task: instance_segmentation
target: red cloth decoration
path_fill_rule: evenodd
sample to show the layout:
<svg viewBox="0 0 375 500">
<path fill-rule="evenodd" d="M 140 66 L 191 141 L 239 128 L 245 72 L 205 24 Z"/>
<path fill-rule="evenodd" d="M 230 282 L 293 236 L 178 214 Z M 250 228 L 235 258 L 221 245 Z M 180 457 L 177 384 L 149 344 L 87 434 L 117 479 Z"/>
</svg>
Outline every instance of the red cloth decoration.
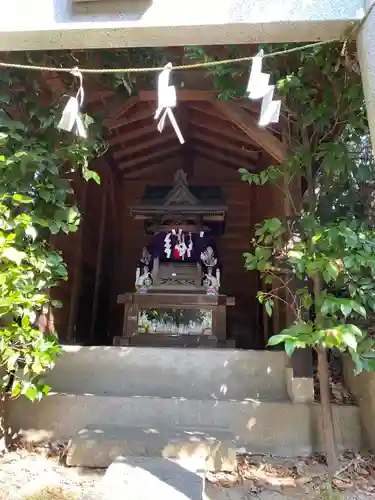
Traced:
<svg viewBox="0 0 375 500">
<path fill-rule="evenodd" d="M 173 250 L 173 255 L 174 259 L 180 260 L 180 255 L 179 251 L 178 246 L 175 246 Z"/>
</svg>

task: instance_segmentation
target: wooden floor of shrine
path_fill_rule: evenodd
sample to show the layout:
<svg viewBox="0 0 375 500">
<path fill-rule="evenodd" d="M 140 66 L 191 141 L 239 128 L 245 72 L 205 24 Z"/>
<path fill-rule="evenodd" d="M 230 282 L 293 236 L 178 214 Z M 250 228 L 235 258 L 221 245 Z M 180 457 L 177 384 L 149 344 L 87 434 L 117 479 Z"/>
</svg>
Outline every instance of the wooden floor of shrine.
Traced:
<svg viewBox="0 0 375 500">
<path fill-rule="evenodd" d="M 272 320 L 267 320 L 256 299 L 259 282 L 258 273 L 245 271 L 243 253 L 250 250 L 255 225 L 268 217 L 283 216 L 285 205 L 282 193 L 273 186 L 255 186 L 241 181 L 239 167 L 258 172 L 269 165 L 282 162 L 285 148 L 278 129 L 260 129 L 257 124 L 260 107 L 247 99 L 227 101 L 217 100 L 217 92 L 210 90 L 178 90 L 178 105 L 175 114 L 186 143 L 180 144 L 172 127 L 168 124 L 162 134 L 158 133 L 153 116 L 156 108 L 156 91 L 145 91 L 130 97 L 109 90 L 96 88 L 93 92 L 85 91 L 88 97 L 87 112 L 93 115 L 105 111 L 104 121 L 109 149 L 103 157 L 92 162 L 91 167 L 101 175 L 101 185 L 75 180 L 75 189 L 83 215 L 81 229 L 74 235 L 56 237 L 54 245 L 62 250 L 69 269 L 69 280 L 61 285 L 54 295 L 65 303 L 63 310 L 55 312 L 55 323 L 63 341 L 97 345 L 112 345 L 112 338 L 121 332 L 123 311 L 116 303 L 117 294 L 134 291 L 135 268 L 146 240 L 142 223 L 131 218 L 127 207 L 140 201 L 146 185 L 172 184 L 174 172 L 181 167 L 187 173 L 189 185 L 220 185 L 228 206 L 225 234 L 216 241 L 223 267 L 221 293 L 235 297 L 236 305 L 228 309 L 228 337 L 235 339 L 237 347 L 264 349 L 266 336 L 281 325 L 278 315 Z"/>
</svg>

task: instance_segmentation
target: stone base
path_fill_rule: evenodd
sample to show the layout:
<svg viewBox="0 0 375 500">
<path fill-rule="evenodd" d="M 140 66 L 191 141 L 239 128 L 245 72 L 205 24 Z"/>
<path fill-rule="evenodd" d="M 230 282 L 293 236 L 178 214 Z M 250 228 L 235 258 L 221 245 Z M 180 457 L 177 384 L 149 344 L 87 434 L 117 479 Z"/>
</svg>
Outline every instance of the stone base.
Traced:
<svg viewBox="0 0 375 500">
<path fill-rule="evenodd" d="M 216 438 L 199 433 L 193 436 L 188 433 L 176 432 L 170 429 L 148 430 L 142 430 L 136 427 L 106 426 L 91 426 L 80 431 L 69 442 L 66 462 L 68 466 L 82 466 L 102 468 L 108 467 L 117 456 L 135 456 L 161 457 L 176 460 L 201 462 L 205 469 L 214 472 L 222 471 L 231 472 L 237 468 L 236 450 L 230 440 L 231 434 L 227 432 L 216 433 Z"/>
<path fill-rule="evenodd" d="M 292 367 L 285 367 L 285 377 L 287 392 L 290 398 L 293 403 L 314 403 L 314 385 L 313 378 L 309 377 L 294 377 Z"/>
</svg>

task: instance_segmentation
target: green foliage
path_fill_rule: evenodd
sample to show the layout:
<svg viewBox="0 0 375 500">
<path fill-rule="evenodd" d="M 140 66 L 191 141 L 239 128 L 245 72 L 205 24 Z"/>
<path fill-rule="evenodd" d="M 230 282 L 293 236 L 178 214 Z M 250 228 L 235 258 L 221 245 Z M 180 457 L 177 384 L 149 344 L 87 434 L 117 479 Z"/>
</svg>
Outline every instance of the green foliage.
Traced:
<svg viewBox="0 0 375 500">
<path fill-rule="evenodd" d="M 63 280 L 67 280 L 67 271 L 60 253 L 49 247 L 50 236 L 62 232 L 66 234 L 77 231 L 80 219 L 79 210 L 75 203 L 71 181 L 75 171 L 81 171 L 85 178 L 98 181 L 97 174 L 88 169 L 88 163 L 91 157 L 99 152 L 98 141 L 74 140 L 70 134 L 64 134 L 55 127 L 59 117 L 58 105 L 42 102 L 43 90 L 38 91 L 39 81 L 34 77 L 28 80 L 16 73 L 4 71 L 1 76 L 2 92 L 0 98 L 0 154 L 0 363 L 2 374 L 0 388 L 7 391 L 12 398 L 23 394 L 31 400 L 40 400 L 50 389 L 42 380 L 43 373 L 52 368 L 61 350 L 56 333 L 40 333 L 36 325 L 37 316 L 51 306 L 56 307 L 61 305 L 49 297 L 50 289 Z M 9 109 L 21 117 L 14 121 L 5 111 Z"/>
<path fill-rule="evenodd" d="M 284 344 L 286 352 L 291 355 L 296 348 L 313 347 L 336 348 L 343 352 L 349 352 L 355 362 L 357 371 L 375 369 L 374 339 L 369 335 L 366 322 L 375 312 L 375 232 L 373 228 L 371 198 L 373 190 L 374 163 L 369 151 L 368 131 L 362 92 L 357 74 L 350 71 L 339 53 L 340 47 L 335 45 L 286 57 L 283 66 L 272 59 L 266 61 L 277 81 L 277 87 L 283 99 L 284 109 L 288 117 L 287 139 L 290 153 L 281 167 L 272 166 L 257 174 L 240 169 L 242 180 L 259 185 L 271 181 L 291 202 L 291 213 L 284 219 L 268 219 L 257 227 L 253 243 L 254 250 L 244 255 L 246 269 L 259 271 L 264 282 L 272 287 L 269 292 L 258 292 L 258 298 L 270 316 L 276 300 L 281 300 L 293 309 L 295 324 L 270 338 L 269 345 Z M 294 208 L 292 192 L 293 183 L 300 178 L 305 180 L 307 187 L 301 211 Z M 364 187 L 368 189 L 364 200 Z"/>
</svg>

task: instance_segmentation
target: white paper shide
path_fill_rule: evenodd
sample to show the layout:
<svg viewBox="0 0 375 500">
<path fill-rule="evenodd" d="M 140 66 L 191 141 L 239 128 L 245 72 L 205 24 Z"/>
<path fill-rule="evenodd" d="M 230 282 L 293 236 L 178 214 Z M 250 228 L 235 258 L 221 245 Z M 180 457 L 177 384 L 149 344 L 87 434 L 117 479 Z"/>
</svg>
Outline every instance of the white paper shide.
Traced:
<svg viewBox="0 0 375 500">
<path fill-rule="evenodd" d="M 80 115 L 80 109 L 82 108 L 84 99 L 83 78 L 82 74 L 77 68 L 76 70 L 72 70 L 71 74 L 75 77 L 79 79 L 79 88 L 77 92 L 76 96 L 71 96 L 68 101 L 62 113 L 62 116 L 59 122 L 57 127 L 62 130 L 75 133 L 79 137 L 83 138 L 87 138 L 87 133 Z"/>
<path fill-rule="evenodd" d="M 261 109 L 259 122 L 259 126 L 266 126 L 272 123 L 277 123 L 279 120 L 281 105 L 281 100 L 273 100 L 275 85 L 269 85 L 270 75 L 266 73 L 262 72 L 262 61 L 264 53 L 262 49 L 253 59 L 249 80 L 247 88 L 248 96 L 251 100 L 257 100 L 262 99 Z"/>
<path fill-rule="evenodd" d="M 177 99 L 175 86 L 169 84 L 169 79 L 172 68 L 172 64 L 168 63 L 158 77 L 158 106 L 154 118 L 159 120 L 157 127 L 160 133 L 163 131 L 165 123 L 166 117 L 168 117 L 181 144 L 185 142 L 172 110 L 177 104 Z"/>
</svg>

